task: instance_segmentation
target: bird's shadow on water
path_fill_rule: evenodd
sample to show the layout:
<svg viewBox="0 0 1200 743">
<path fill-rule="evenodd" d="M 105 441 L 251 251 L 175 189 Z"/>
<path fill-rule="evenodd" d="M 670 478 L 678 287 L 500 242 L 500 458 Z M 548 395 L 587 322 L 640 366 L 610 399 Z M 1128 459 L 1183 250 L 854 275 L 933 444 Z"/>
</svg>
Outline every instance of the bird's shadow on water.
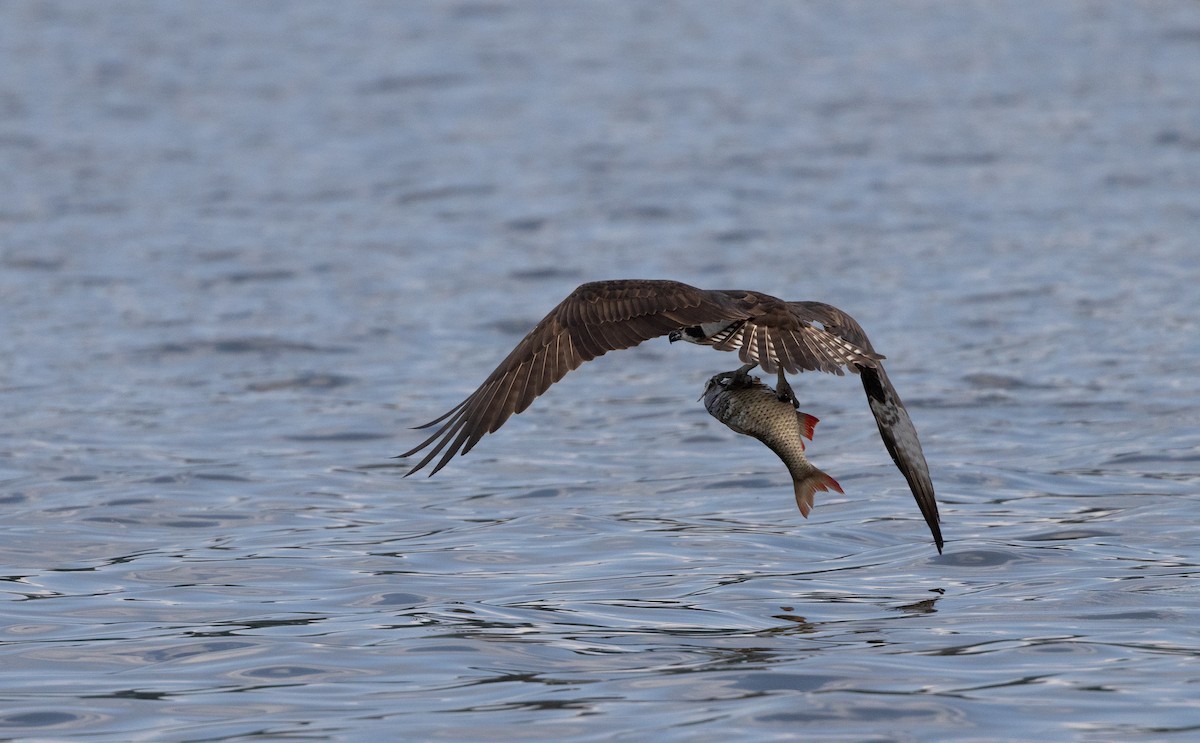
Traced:
<svg viewBox="0 0 1200 743">
<path fill-rule="evenodd" d="M 950 567 L 975 568 L 996 568 L 1016 563 L 1029 561 L 1031 558 L 1023 556 L 1013 551 L 997 548 L 974 548 L 962 550 L 950 550 L 932 560 L 939 565 Z"/>
</svg>

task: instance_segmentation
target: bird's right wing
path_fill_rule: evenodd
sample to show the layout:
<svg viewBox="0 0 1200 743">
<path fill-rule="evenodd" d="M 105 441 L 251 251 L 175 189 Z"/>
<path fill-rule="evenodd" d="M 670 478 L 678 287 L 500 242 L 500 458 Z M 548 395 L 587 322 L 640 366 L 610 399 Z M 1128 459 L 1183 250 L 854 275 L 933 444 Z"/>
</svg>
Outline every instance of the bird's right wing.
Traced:
<svg viewBox="0 0 1200 743">
<path fill-rule="evenodd" d="M 717 350 L 729 351 L 737 350 L 742 362 L 759 365 L 766 373 L 818 371 L 842 375 L 845 368 L 855 372 L 862 368 L 876 366 L 884 357 L 828 329 L 817 327 L 811 319 L 796 312 L 792 304 L 758 292 L 723 290 L 725 294 L 749 312 L 751 317 L 744 322 L 731 324 L 704 341 Z"/>
<path fill-rule="evenodd" d="M 420 470 L 445 449 L 431 475 L 443 468 L 456 453 L 467 453 L 483 435 L 496 431 L 508 418 L 525 410 L 534 399 L 581 364 L 612 350 L 625 349 L 668 332 L 705 323 L 746 318 L 746 313 L 719 292 L 706 291 L 679 282 L 641 279 L 591 282 L 581 285 L 545 316 L 470 396 L 441 416 L 418 428 L 441 424 L 431 436 L 400 457 L 408 457 L 433 444 L 432 448 L 405 476 Z"/>
<path fill-rule="evenodd" d="M 882 364 L 871 366 L 859 366 L 858 370 L 882 439 L 894 463 L 904 476 L 935 541 L 939 554 L 943 547 L 943 538 L 940 530 L 938 509 L 927 463 L 914 425 L 899 395 L 890 381 Z M 840 309 L 821 302 L 788 302 L 798 315 L 810 321 L 818 322 L 828 331 L 869 352 L 875 352 L 860 324 Z"/>
</svg>

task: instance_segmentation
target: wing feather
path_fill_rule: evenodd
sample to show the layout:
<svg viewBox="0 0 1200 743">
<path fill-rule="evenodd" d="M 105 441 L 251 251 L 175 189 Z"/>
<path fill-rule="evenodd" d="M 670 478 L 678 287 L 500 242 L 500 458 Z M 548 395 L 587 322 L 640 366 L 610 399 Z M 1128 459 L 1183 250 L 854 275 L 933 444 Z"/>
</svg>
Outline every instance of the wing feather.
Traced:
<svg viewBox="0 0 1200 743">
<path fill-rule="evenodd" d="M 905 407 L 883 368 L 865 369 L 861 374 L 870 407 L 875 418 L 884 444 L 894 463 L 903 475 L 934 538 L 938 551 L 942 553 L 943 539 L 939 526 L 940 519 L 932 482 L 915 427 Z"/>
<path fill-rule="evenodd" d="M 705 341 L 718 350 L 738 350 L 742 362 L 758 364 L 766 373 L 776 373 L 780 368 L 789 373 L 820 371 L 842 375 L 847 368 L 855 372 L 860 367 L 873 367 L 883 358 L 871 349 L 860 347 L 853 341 L 814 324 L 813 319 L 795 311 L 793 305 L 765 294 L 742 291 L 723 291 L 736 303 L 743 307 L 750 316 L 746 321 L 716 333 Z"/>
<path fill-rule="evenodd" d="M 907 410 L 882 365 L 877 363 L 871 366 L 857 366 L 859 374 L 882 439 L 891 458 L 904 477 L 933 536 L 939 553 L 943 550 L 943 539 L 940 529 L 940 518 L 933 485 L 915 427 Z M 788 303 L 798 316 L 822 324 L 828 332 L 857 348 L 873 353 L 873 347 L 861 325 L 845 312 L 828 304 L 808 301 Z"/>
<path fill-rule="evenodd" d="M 465 454 L 487 433 L 495 432 L 510 416 L 522 412 L 554 383 L 584 362 L 611 351 L 631 347 L 651 338 L 694 325 L 747 318 L 747 312 L 721 292 L 708 291 L 677 282 L 648 280 L 617 280 L 582 284 L 541 320 L 468 398 L 421 428 L 440 425 L 427 439 L 400 456 L 405 458 L 432 446 L 407 474 L 413 474 L 442 454 L 430 474 L 436 473 L 457 454 Z"/>
</svg>

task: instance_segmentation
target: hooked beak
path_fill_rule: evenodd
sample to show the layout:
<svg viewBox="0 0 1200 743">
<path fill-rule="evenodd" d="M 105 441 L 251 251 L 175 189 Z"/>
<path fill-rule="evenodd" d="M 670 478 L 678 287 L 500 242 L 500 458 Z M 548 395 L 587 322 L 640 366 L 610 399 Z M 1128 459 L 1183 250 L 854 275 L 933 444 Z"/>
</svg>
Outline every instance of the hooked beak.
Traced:
<svg viewBox="0 0 1200 743">
<path fill-rule="evenodd" d="M 674 343 L 682 338 L 681 331 L 677 330 L 672 330 L 668 335 L 668 339 L 670 343 Z"/>
</svg>

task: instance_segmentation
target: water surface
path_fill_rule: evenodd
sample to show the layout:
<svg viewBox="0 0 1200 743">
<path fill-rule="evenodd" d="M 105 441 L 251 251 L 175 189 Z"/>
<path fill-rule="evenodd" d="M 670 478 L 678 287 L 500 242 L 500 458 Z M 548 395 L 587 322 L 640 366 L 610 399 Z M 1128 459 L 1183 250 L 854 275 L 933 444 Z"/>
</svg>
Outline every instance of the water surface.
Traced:
<svg viewBox="0 0 1200 743">
<path fill-rule="evenodd" d="M 1192 3 L 1012 2 L 993 4 L 604 3 L 3 3 L 0 23 L 0 501 L 5 507 L 0 738 L 52 740 L 662 740 L 1188 740 L 1200 729 L 1197 498 L 1200 464 L 1197 202 L 1200 175 L 1200 10 Z M 887 459 L 856 379 L 806 375 L 793 382 L 806 410 L 822 419 L 809 454 L 847 493 L 822 495 L 807 522 L 795 511 L 786 473 L 768 450 L 711 420 L 695 397 L 734 358 L 662 340 L 592 361 L 435 478 L 402 478 L 416 426 L 459 402 L 547 310 L 581 281 L 624 276 L 657 277 L 835 303 L 864 324 L 919 427 L 938 492 L 947 547 L 939 557 L 902 478 Z"/>
</svg>

